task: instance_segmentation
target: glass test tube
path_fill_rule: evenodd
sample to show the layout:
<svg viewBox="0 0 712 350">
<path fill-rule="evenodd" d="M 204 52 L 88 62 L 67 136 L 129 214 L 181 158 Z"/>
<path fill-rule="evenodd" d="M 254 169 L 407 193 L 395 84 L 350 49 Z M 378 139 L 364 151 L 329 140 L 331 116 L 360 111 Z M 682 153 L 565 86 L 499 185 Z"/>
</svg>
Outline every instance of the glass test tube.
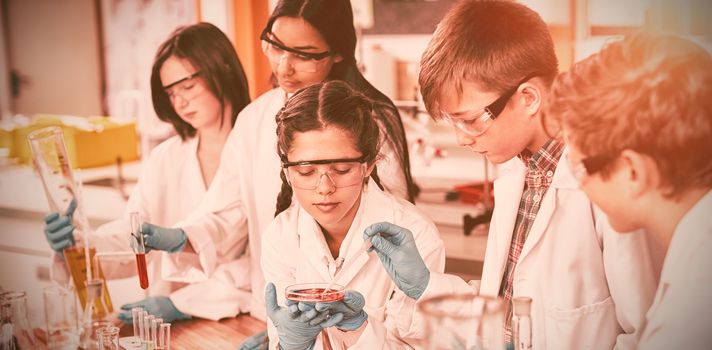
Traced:
<svg viewBox="0 0 712 350">
<path fill-rule="evenodd" d="M 145 318 L 148 314 L 147 311 L 142 311 L 139 315 L 138 323 L 139 333 L 139 338 L 142 343 L 146 339 L 146 335 L 144 331 L 144 322 Z"/>
<path fill-rule="evenodd" d="M 156 349 L 165 350 L 170 350 L 170 343 L 171 331 L 170 333 L 171 323 L 161 323 L 159 327 L 158 336 L 156 343 Z"/>
<path fill-rule="evenodd" d="M 150 332 L 151 340 L 153 340 L 155 344 L 156 343 L 158 338 L 158 330 L 161 323 L 163 323 L 163 319 L 157 317 L 152 320 Z"/>
<path fill-rule="evenodd" d="M 137 345 L 141 343 L 141 329 L 144 312 L 143 308 L 139 307 L 133 307 L 132 310 L 132 317 L 133 333 L 134 339 L 131 344 Z"/>
<path fill-rule="evenodd" d="M 152 341 L 151 336 L 150 329 L 152 321 L 155 317 L 155 316 L 149 314 L 145 314 L 144 319 L 143 325 L 144 329 L 144 338 L 141 339 L 144 341 Z"/>
<path fill-rule="evenodd" d="M 149 285 L 145 252 L 146 254 L 144 239 L 141 228 L 140 216 L 138 212 L 132 212 L 130 215 L 130 219 L 132 242 L 132 247 L 136 256 L 136 260 L 140 285 L 141 289 L 147 289 Z"/>
<path fill-rule="evenodd" d="M 532 299 L 528 297 L 516 297 L 512 299 L 513 305 L 513 312 L 512 323 L 514 350 L 531 350 L 533 345 L 532 342 L 532 332 L 531 309 Z"/>
</svg>

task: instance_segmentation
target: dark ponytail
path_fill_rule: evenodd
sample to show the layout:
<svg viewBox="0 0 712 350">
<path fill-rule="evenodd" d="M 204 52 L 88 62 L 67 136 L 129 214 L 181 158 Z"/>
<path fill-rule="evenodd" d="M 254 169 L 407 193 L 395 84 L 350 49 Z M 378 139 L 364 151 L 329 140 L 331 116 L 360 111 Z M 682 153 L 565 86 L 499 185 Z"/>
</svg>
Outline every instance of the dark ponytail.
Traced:
<svg viewBox="0 0 712 350">
<path fill-rule="evenodd" d="M 286 177 L 286 171 L 280 171 L 280 177 L 282 181 L 281 189 L 278 195 L 277 200 L 276 208 L 275 217 L 280 213 L 288 208 L 291 204 L 293 193 L 293 191 Z"/>
</svg>

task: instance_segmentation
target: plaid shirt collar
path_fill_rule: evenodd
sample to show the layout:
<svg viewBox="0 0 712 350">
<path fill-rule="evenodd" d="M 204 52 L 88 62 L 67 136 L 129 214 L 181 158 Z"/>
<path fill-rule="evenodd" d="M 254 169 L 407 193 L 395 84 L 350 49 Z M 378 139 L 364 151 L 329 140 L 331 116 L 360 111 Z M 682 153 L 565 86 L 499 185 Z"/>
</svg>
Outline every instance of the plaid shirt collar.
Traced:
<svg viewBox="0 0 712 350">
<path fill-rule="evenodd" d="M 555 171 L 564 149 L 564 144 L 558 140 L 551 139 L 545 143 L 543 147 L 533 155 L 529 150 L 525 150 L 518 156 L 527 167 L 527 174 L 525 179 L 527 186 L 531 188 L 546 187 L 550 185 Z"/>
</svg>

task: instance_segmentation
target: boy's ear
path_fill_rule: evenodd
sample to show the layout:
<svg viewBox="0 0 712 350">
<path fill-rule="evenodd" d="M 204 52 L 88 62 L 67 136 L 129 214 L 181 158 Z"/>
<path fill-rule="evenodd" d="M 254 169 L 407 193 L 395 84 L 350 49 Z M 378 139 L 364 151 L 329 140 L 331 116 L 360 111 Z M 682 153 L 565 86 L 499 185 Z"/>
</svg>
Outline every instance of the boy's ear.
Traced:
<svg viewBox="0 0 712 350">
<path fill-rule="evenodd" d="M 541 110 L 543 101 L 543 96 L 541 88 L 539 85 L 529 82 L 524 82 L 520 87 L 523 98 L 524 108 L 528 115 L 534 117 Z"/>
<path fill-rule="evenodd" d="M 660 176 L 658 167 L 653 158 L 646 154 L 643 154 L 632 150 L 626 149 L 621 152 L 620 158 L 622 163 L 621 170 L 625 172 L 621 175 L 627 180 L 627 189 L 631 198 L 636 198 L 645 195 L 650 191 L 658 188 L 660 184 Z"/>
</svg>

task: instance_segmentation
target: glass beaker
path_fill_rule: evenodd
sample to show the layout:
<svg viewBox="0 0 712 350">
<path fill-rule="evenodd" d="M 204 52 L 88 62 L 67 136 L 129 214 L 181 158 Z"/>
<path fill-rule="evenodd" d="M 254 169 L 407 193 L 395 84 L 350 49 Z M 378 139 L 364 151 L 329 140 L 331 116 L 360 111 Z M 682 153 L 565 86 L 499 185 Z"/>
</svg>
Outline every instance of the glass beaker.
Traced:
<svg viewBox="0 0 712 350">
<path fill-rule="evenodd" d="M 48 345 L 50 349 L 76 349 L 79 344 L 79 329 L 77 323 L 78 318 L 76 296 L 71 285 L 67 286 L 61 286 L 60 285 L 43 288 L 44 307 L 46 320 L 46 326 Z"/>
<path fill-rule="evenodd" d="M 19 292 L 4 292 L 0 294 L 0 315 L 2 324 L 1 333 L 1 345 L 0 349 L 4 350 L 27 349 L 34 349 L 38 344 L 31 327 L 27 315 L 27 297 L 25 291 Z"/>
<path fill-rule="evenodd" d="M 528 297 L 516 297 L 512 299 L 513 307 L 512 329 L 513 333 L 513 342 L 515 350 L 532 350 L 532 336 L 531 307 L 532 299 Z"/>
<path fill-rule="evenodd" d="M 426 318 L 425 349 L 436 350 L 444 349 L 471 350 L 504 350 L 505 346 L 503 328 L 504 312 L 504 303 L 502 299 L 498 298 L 481 296 L 473 294 L 454 294 L 434 297 L 421 301 L 419 308 Z"/>
<path fill-rule="evenodd" d="M 70 214 L 74 230 L 75 244 L 64 250 L 64 257 L 82 307 L 86 308 L 87 297 L 85 283 L 89 276 L 98 276 L 103 279 L 103 275 L 98 266 L 92 266 L 93 256 L 95 252 L 94 248 L 87 244 L 91 229 L 85 215 L 80 187 L 76 182 L 67 153 L 61 128 L 55 126 L 41 129 L 34 131 L 27 136 L 31 147 L 34 167 L 40 176 L 48 202 L 51 211 L 64 215 Z M 94 309 L 98 312 L 112 312 L 111 301 L 107 290 L 103 292 L 106 310 L 100 310 L 101 303 L 95 302 Z M 73 205 L 74 209 L 70 210 Z"/>
<path fill-rule="evenodd" d="M 120 328 L 113 326 L 107 326 L 96 329 L 96 337 L 98 340 L 98 345 L 97 349 L 102 350 L 119 350 L 119 334 Z"/>
</svg>

